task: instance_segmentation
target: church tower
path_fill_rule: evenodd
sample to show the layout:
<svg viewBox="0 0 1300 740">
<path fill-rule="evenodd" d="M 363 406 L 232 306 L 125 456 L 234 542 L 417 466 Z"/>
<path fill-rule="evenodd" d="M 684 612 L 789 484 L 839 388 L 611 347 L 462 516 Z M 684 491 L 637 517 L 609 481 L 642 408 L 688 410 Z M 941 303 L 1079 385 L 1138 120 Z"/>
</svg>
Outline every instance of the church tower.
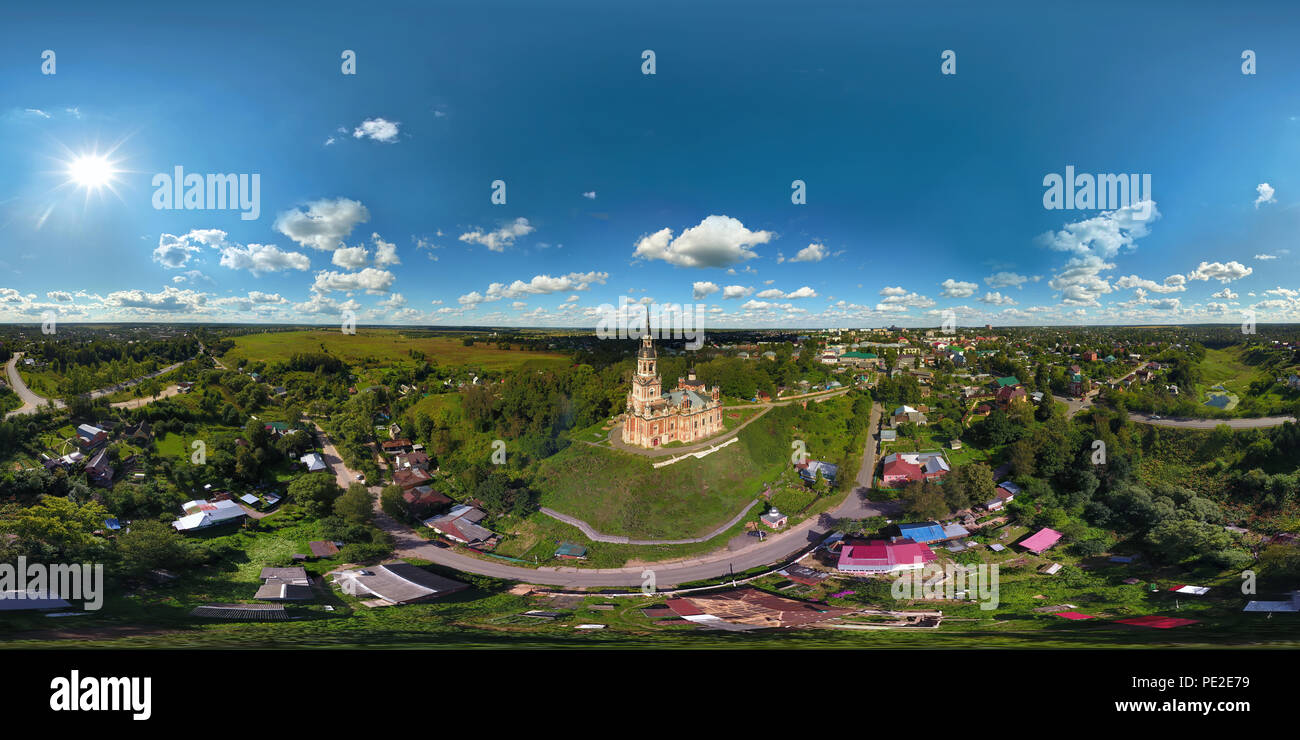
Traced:
<svg viewBox="0 0 1300 740">
<path fill-rule="evenodd" d="M 637 354 L 637 370 L 632 382 L 633 388 L 630 400 L 636 413 L 640 413 L 642 408 L 648 403 L 659 399 L 662 394 L 662 383 L 657 371 L 657 352 L 654 346 L 652 337 L 647 333 L 642 339 L 642 344 Z"/>
</svg>

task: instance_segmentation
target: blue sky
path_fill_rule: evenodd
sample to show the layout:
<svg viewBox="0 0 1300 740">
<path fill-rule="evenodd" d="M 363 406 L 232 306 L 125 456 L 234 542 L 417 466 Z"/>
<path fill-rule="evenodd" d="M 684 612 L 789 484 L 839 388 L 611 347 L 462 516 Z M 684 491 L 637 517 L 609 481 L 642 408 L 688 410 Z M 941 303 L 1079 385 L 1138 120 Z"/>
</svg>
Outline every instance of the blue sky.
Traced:
<svg viewBox="0 0 1300 740">
<path fill-rule="evenodd" d="M 921 13 L 910 3 L 652 3 L 417 3 L 395 3 L 380 11 L 341 4 L 99 7 L 23 8 L 0 32 L 0 321 L 34 321 L 50 309 L 66 320 L 338 322 L 347 309 L 363 323 L 593 326 L 598 306 L 630 300 L 706 305 L 708 326 L 936 326 L 947 309 L 964 325 L 1223 322 L 1300 320 L 1297 157 L 1300 153 L 1300 10 L 1285 3 L 1180 3 L 1138 10 L 1120 2 L 1044 9 L 1041 3 L 938 3 Z M 187 173 L 259 175 L 259 218 L 245 221 L 238 210 L 155 209 L 153 178 L 180 165 Z M 1044 178 L 1069 166 L 1079 172 L 1151 175 L 1150 218 L 1135 220 L 1137 208 L 1046 210 Z M 106 155 L 111 183 L 80 169 L 95 154 Z M 956 75 L 940 74 L 943 50 L 956 52 Z M 340 72 L 345 48 L 356 52 L 356 75 Z M 806 182 L 807 203 L 791 203 L 793 180 Z M 1241 73 L 1246 49 L 1255 51 L 1256 75 Z M 41 74 L 45 49 L 55 51 L 55 74 Z M 655 51 L 655 75 L 641 74 L 646 49 Z M 491 202 L 494 180 L 505 181 L 505 204 Z"/>
</svg>

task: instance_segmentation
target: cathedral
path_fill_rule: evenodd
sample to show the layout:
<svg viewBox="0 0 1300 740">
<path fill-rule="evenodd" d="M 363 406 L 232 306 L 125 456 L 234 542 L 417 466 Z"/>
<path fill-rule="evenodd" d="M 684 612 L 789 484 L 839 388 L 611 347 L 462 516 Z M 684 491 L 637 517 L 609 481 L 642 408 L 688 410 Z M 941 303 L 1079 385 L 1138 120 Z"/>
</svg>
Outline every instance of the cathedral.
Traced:
<svg viewBox="0 0 1300 740">
<path fill-rule="evenodd" d="M 647 334 L 642 340 L 642 345 L 637 354 L 637 369 L 627 401 L 627 411 L 622 433 L 624 443 L 650 448 L 658 447 L 674 441 L 688 443 L 698 441 L 722 431 L 720 387 L 706 388 L 704 382 L 697 380 L 692 370 L 687 378 L 679 378 L 676 389 L 664 393 L 662 389 L 662 380 L 657 371 L 657 353 L 651 337 Z"/>
</svg>

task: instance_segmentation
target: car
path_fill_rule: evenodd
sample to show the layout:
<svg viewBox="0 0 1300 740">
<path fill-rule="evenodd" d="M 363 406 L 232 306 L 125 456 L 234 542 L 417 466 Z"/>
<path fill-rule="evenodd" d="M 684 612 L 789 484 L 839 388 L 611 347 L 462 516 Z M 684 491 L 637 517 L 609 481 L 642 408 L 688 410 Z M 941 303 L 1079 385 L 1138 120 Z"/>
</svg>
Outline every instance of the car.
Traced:
<svg viewBox="0 0 1300 740">
<path fill-rule="evenodd" d="M 746 533 L 748 536 L 755 537 L 759 538 L 761 540 L 765 539 L 766 533 L 760 530 L 751 530 Z"/>
<path fill-rule="evenodd" d="M 1159 415 L 1152 415 L 1150 418 L 1153 420 L 1160 420 L 1163 418 Z"/>
<path fill-rule="evenodd" d="M 365 482 L 365 478 L 364 474 L 360 473 L 359 472 L 356 476 L 356 481 L 364 484 Z"/>
</svg>

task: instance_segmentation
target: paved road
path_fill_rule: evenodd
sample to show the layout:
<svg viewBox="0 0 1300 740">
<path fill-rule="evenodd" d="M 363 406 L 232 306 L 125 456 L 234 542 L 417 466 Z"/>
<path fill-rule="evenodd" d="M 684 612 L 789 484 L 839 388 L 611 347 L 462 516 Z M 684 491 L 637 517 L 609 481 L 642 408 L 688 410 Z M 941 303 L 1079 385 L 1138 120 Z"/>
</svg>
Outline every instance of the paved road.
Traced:
<svg viewBox="0 0 1300 740">
<path fill-rule="evenodd" d="M 5 419 L 15 415 L 32 414 L 51 402 L 57 408 L 65 408 L 65 403 L 59 399 L 50 400 L 36 394 L 27 387 L 16 367 L 18 361 L 24 353 L 18 352 L 11 359 L 6 367 L 10 385 L 24 402 L 22 406 L 5 414 Z M 150 374 L 101 389 L 90 392 L 89 397 L 95 399 L 132 387 L 144 381 L 170 372 L 181 366 L 184 362 L 178 362 Z M 115 403 L 111 405 L 118 408 L 136 408 L 157 399 L 136 399 L 132 401 Z M 177 386 L 172 386 L 158 398 L 175 394 Z"/>
<path fill-rule="evenodd" d="M 441 548 L 419 537 L 408 527 L 383 514 L 376 501 L 376 524 L 394 537 L 396 556 L 422 559 L 458 570 L 503 579 L 575 589 L 583 588 L 640 587 L 644 581 L 643 571 L 653 570 L 657 588 L 708 579 L 781 562 L 821 541 L 832 529 L 837 519 L 889 516 L 897 511 L 897 502 L 871 502 L 866 497 L 870 489 L 859 484 L 837 508 L 758 542 L 753 538 L 736 538 L 725 548 L 684 560 L 613 569 L 583 569 L 563 567 L 523 568 L 461 554 L 450 548 Z M 321 435 L 326 458 L 334 467 L 341 486 L 353 475 L 343 464 L 332 444 L 322 430 Z M 863 467 L 869 480 L 876 463 L 877 447 L 875 437 L 871 435 L 864 449 Z M 880 406 L 873 404 L 870 428 L 874 430 L 879 419 Z M 369 490 L 378 494 L 379 486 L 371 486 Z"/>
<path fill-rule="evenodd" d="M 17 369 L 16 364 L 22 356 L 23 352 L 16 352 L 7 364 L 6 369 L 10 385 L 23 402 L 23 406 L 5 414 L 6 419 L 16 415 L 33 414 L 50 402 L 50 401 L 32 392 L 26 385 Z M 57 399 L 52 402 L 58 408 L 63 408 L 64 404 Z"/>
</svg>

